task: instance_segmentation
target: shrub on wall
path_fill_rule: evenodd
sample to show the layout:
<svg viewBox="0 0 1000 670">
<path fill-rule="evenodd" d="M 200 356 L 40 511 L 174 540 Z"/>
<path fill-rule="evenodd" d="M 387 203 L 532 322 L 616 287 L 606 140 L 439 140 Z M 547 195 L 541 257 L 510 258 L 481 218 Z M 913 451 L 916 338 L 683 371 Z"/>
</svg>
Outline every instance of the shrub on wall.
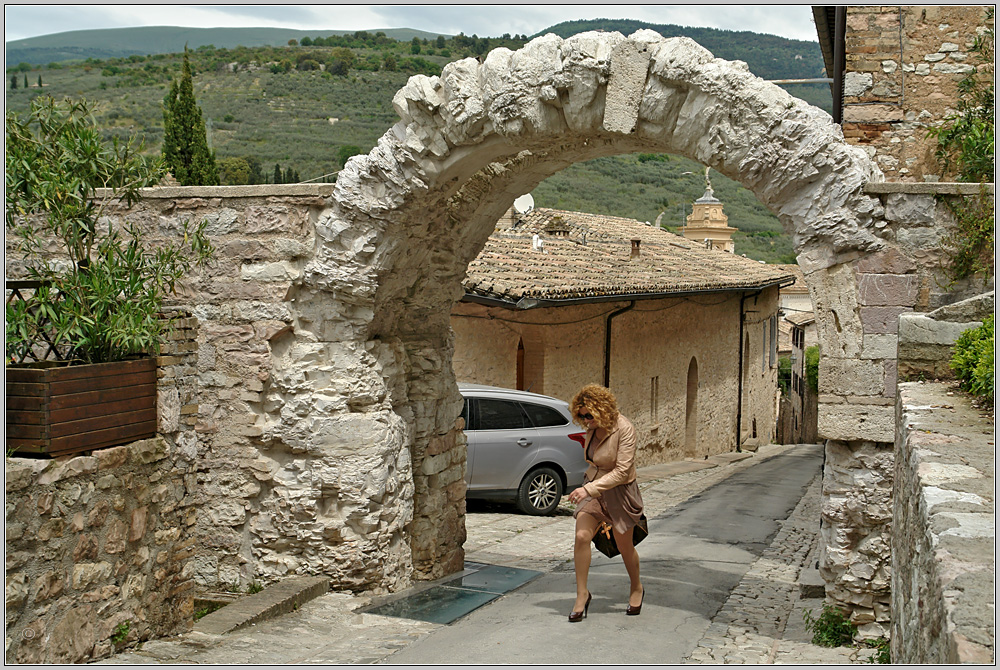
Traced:
<svg viewBox="0 0 1000 670">
<path fill-rule="evenodd" d="M 967 330 L 959 337 L 955 344 L 950 365 L 955 372 L 963 389 L 975 395 L 994 398 L 994 316 L 988 316 L 980 327 Z"/>
<path fill-rule="evenodd" d="M 819 347 L 815 345 L 805 349 L 804 353 L 805 361 L 805 372 L 806 380 L 810 388 L 814 393 L 818 393 L 818 383 L 819 353 Z"/>
</svg>

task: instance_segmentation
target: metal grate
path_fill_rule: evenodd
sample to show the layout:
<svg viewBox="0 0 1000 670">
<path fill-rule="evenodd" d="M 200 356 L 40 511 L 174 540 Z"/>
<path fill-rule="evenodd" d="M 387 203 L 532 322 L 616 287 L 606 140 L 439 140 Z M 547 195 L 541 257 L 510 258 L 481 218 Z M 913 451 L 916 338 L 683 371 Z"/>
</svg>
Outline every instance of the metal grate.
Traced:
<svg viewBox="0 0 1000 670">
<path fill-rule="evenodd" d="M 26 362 L 58 361 L 63 362 L 73 359 L 73 349 L 69 344 L 59 344 L 56 327 L 44 314 L 43 304 L 39 298 L 39 289 L 50 287 L 50 283 L 37 280 L 5 280 L 5 301 L 8 330 L 12 327 L 12 315 L 19 307 L 16 303 L 21 303 L 34 316 L 32 333 L 27 333 L 31 342 L 18 347 L 12 341 L 17 339 L 17 333 L 7 332 L 7 350 L 5 354 L 8 364 L 22 364 Z M 62 296 L 56 291 L 46 303 L 50 305 L 58 303 Z"/>
</svg>

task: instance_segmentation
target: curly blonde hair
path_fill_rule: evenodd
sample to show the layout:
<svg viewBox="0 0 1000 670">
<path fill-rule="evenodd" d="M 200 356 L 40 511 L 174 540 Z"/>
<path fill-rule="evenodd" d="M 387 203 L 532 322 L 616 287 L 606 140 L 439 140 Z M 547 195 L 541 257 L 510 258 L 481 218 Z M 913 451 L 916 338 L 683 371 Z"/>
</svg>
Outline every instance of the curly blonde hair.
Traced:
<svg viewBox="0 0 1000 670">
<path fill-rule="evenodd" d="M 616 425 L 619 413 L 615 396 L 608 388 L 594 384 L 587 384 L 573 398 L 570 404 L 570 408 L 574 423 L 582 427 L 583 425 L 580 415 L 587 413 L 593 415 L 597 426 L 609 431 Z"/>
</svg>

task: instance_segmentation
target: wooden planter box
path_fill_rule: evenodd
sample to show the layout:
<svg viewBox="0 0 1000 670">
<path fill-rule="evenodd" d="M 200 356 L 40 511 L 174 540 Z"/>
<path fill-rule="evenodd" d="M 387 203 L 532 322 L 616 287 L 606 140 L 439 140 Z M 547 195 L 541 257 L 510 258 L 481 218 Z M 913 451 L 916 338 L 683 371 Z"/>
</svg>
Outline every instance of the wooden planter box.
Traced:
<svg viewBox="0 0 1000 670">
<path fill-rule="evenodd" d="M 8 451 L 52 457 L 79 453 L 99 448 L 119 445 L 155 436 L 157 424 L 157 382 L 156 359 L 151 357 L 137 360 L 76 366 L 54 365 L 6 368 L 6 444 Z"/>
</svg>

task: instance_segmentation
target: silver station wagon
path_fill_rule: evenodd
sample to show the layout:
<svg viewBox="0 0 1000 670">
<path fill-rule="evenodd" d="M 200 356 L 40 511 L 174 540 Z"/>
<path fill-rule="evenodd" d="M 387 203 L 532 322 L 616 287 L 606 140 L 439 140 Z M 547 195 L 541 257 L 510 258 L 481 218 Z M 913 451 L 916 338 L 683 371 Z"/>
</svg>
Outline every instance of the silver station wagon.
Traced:
<svg viewBox="0 0 1000 670">
<path fill-rule="evenodd" d="M 468 449 L 466 480 L 468 498 L 514 500 L 521 511 L 534 515 L 552 515 L 564 493 L 582 485 L 588 465 L 584 457 L 584 432 L 572 422 L 568 404 L 562 400 L 529 392 L 459 382 L 458 387 L 465 400 L 462 416 L 465 420 Z"/>
</svg>

